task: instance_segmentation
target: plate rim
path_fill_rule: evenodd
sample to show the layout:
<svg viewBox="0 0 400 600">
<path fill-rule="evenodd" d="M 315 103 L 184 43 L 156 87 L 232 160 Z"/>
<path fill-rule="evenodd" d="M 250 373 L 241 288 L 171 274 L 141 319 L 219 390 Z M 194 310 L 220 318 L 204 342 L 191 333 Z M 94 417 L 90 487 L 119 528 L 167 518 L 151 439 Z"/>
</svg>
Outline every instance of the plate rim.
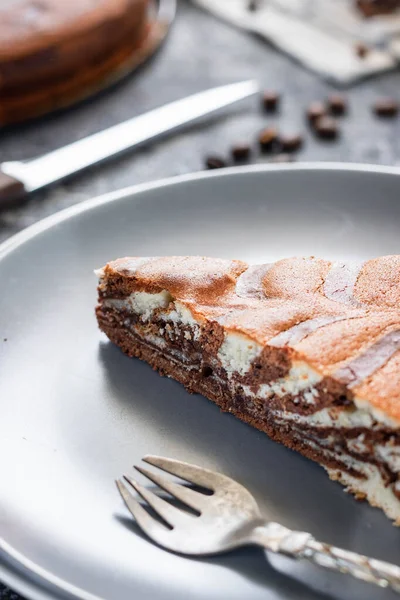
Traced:
<svg viewBox="0 0 400 600">
<path fill-rule="evenodd" d="M 184 183 L 215 178 L 220 179 L 234 175 L 257 173 L 293 172 L 336 171 L 358 173 L 374 173 L 380 175 L 400 176 L 400 167 L 358 163 L 322 162 L 300 162 L 293 164 L 260 164 L 226 168 L 214 171 L 202 171 L 169 177 L 125 187 L 121 189 L 90 198 L 74 205 L 61 210 L 45 218 L 15 234 L 0 244 L 0 261 L 18 247 L 56 225 L 77 215 L 115 201 L 123 199 L 129 196 L 135 197 L 144 192 L 177 185 Z M 48 593 L 54 594 L 59 598 L 68 598 L 78 600 L 103 600 L 100 596 L 93 595 L 44 569 L 20 553 L 0 538 L 0 574 L 2 583 L 10 587 L 18 593 L 28 594 L 31 600 L 48 600 Z"/>
<path fill-rule="evenodd" d="M 215 178 L 221 179 L 232 175 L 266 172 L 327 171 L 338 171 L 360 173 L 373 173 L 383 175 L 392 175 L 400 177 L 400 167 L 362 163 L 321 162 L 303 162 L 284 164 L 261 164 L 231 167 L 209 171 L 202 171 L 186 174 L 167 177 L 151 181 L 124 187 L 117 190 L 96 196 L 55 212 L 18 232 L 0 244 L 0 261 L 4 258 L 10 251 L 62 221 L 96 207 L 130 196 L 136 196 L 141 193 L 164 187 L 178 185 L 182 183 Z"/>
<path fill-rule="evenodd" d="M 0 554 L 0 573 L 2 583 L 18 593 L 25 596 L 28 590 L 30 600 L 48 600 L 50 596 L 56 598 L 68 598 L 72 600 L 104 600 L 99 596 L 93 595 L 46 570 L 17 551 L 13 547 L 0 539 L 0 552 L 7 557 L 4 561 Z"/>
</svg>

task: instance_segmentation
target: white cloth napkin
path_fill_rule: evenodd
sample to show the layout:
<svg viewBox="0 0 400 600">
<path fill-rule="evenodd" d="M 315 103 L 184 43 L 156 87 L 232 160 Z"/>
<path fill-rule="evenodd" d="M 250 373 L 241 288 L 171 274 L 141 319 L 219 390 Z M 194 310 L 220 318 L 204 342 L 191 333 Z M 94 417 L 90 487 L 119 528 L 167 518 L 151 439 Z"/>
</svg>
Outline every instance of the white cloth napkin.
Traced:
<svg viewBox="0 0 400 600">
<path fill-rule="evenodd" d="M 257 11 L 248 11 L 248 0 L 192 0 L 199 6 L 235 25 L 263 36 L 279 48 L 322 76 L 336 83 L 344 85 L 352 83 L 359 79 L 394 68 L 400 60 L 400 14 L 365 19 L 356 9 L 352 0 L 259 0 Z M 365 42 L 370 49 L 363 59 L 357 55 L 355 48 L 358 42 Z"/>
</svg>

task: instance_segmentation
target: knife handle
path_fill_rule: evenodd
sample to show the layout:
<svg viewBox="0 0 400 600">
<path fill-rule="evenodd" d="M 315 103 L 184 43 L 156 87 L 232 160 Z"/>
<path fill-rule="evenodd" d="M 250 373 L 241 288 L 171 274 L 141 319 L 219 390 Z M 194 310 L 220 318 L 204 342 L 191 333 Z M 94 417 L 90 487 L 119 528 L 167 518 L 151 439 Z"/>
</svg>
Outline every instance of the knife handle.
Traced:
<svg viewBox="0 0 400 600">
<path fill-rule="evenodd" d="M 3 172 L 0 167 L 0 210 L 13 204 L 15 200 L 25 195 L 26 191 L 23 183 L 17 179 Z"/>
</svg>

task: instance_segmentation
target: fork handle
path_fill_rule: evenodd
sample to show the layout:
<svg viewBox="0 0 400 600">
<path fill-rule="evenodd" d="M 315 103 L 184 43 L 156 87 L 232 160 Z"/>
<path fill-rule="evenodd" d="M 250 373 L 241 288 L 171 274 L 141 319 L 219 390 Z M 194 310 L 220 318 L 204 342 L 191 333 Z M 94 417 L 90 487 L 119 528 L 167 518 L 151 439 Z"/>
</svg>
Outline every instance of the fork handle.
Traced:
<svg viewBox="0 0 400 600">
<path fill-rule="evenodd" d="M 400 593 L 400 567 L 389 563 L 371 558 L 352 552 L 338 548 L 328 544 L 319 542 L 309 533 L 291 530 L 276 523 L 269 523 L 264 526 L 257 527 L 252 537 L 256 543 L 274 552 L 284 554 L 295 559 L 307 559 L 320 566 L 351 575 L 356 578 L 375 584 L 381 587 L 389 587 Z"/>
</svg>

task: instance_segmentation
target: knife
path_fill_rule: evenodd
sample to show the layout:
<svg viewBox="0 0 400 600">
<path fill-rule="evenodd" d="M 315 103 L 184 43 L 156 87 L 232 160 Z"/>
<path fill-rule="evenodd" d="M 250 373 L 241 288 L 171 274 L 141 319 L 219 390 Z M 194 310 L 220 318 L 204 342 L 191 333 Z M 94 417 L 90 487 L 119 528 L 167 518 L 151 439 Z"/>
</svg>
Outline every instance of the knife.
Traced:
<svg viewBox="0 0 400 600">
<path fill-rule="evenodd" d="M 26 161 L 8 161 L 0 164 L 0 208 L 9 202 L 67 177 L 86 168 L 164 134 L 175 130 L 221 108 L 252 95 L 258 91 L 258 85 L 253 79 L 204 91 L 166 105 L 77 141 L 40 157 Z"/>
</svg>

